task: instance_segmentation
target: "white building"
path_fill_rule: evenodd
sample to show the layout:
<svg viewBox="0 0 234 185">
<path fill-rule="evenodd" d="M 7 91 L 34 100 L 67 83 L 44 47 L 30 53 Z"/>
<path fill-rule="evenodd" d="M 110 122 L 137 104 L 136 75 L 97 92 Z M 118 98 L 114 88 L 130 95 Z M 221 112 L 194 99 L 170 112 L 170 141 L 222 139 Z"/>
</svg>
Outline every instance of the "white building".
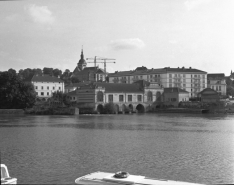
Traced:
<svg viewBox="0 0 234 185">
<path fill-rule="evenodd" d="M 37 97 L 41 99 L 44 98 L 45 100 L 51 97 L 53 93 L 54 92 L 59 91 L 64 93 L 64 81 L 59 78 L 53 76 L 45 75 L 34 75 L 31 80 L 31 82 L 34 86 L 34 88 L 37 94 Z"/>
<path fill-rule="evenodd" d="M 196 69 L 191 68 L 183 68 L 185 67 L 179 68 L 172 68 L 168 67 L 157 69 L 147 69 L 146 67 L 142 66 L 143 67 L 139 67 L 132 71 L 126 71 L 111 73 L 108 74 L 109 79 L 109 83 L 126 83 L 130 84 L 138 80 L 145 80 L 149 82 L 152 82 L 157 83 L 161 86 L 166 88 L 171 87 L 177 87 L 189 92 L 189 97 L 196 97 L 198 93 L 207 87 L 207 72 Z"/>
<path fill-rule="evenodd" d="M 224 73 L 219 73 L 215 74 L 208 74 L 207 77 L 207 87 L 208 87 L 216 91 L 220 95 L 226 95 L 226 88 L 227 86 L 225 77 Z"/>
</svg>

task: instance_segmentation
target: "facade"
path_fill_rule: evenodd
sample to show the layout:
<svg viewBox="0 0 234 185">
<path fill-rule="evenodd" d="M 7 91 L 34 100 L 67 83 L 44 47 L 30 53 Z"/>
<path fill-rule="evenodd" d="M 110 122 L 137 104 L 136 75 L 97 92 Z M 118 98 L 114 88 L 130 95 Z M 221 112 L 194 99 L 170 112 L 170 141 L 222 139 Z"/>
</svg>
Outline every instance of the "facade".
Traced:
<svg viewBox="0 0 234 185">
<path fill-rule="evenodd" d="M 151 84 L 147 82 L 143 81 L 139 81 L 132 84 L 126 84 L 104 83 L 98 82 L 86 84 L 86 85 L 78 87 L 76 91 L 77 93 L 77 103 L 80 107 L 78 108 L 85 108 L 92 107 L 95 111 L 102 107 L 107 103 L 114 103 L 118 111 L 123 111 L 127 108 L 133 111 L 143 111 L 149 107 L 152 106 L 154 101 L 160 101 L 161 95 L 163 91 L 162 87 L 157 84 Z"/>
<path fill-rule="evenodd" d="M 59 78 L 53 76 L 45 75 L 34 75 L 31 80 L 31 82 L 34 86 L 34 88 L 37 94 L 37 97 L 41 99 L 44 98 L 46 100 L 52 96 L 53 92 L 59 91 L 64 92 L 64 81 Z"/>
<path fill-rule="evenodd" d="M 198 92 L 202 91 L 203 89 L 207 88 L 207 72 L 202 71 L 197 69 L 189 68 L 183 68 L 185 67 L 179 68 L 172 68 L 168 67 L 157 69 L 147 69 L 146 67 L 142 66 L 143 67 L 139 67 L 132 71 L 125 71 L 112 73 L 108 73 L 109 83 L 123 83 L 130 84 L 138 80 L 145 80 L 149 82 L 152 82 L 157 83 L 162 87 L 166 88 L 173 87 L 177 87 L 186 91 L 189 92 L 189 97 L 196 97 Z"/>
<path fill-rule="evenodd" d="M 218 92 L 219 95 L 226 95 L 226 88 L 227 86 L 225 76 L 223 73 L 219 73 L 215 74 L 208 74 L 207 77 L 207 87 L 212 89 Z"/>
<path fill-rule="evenodd" d="M 189 101 L 189 92 L 186 91 L 177 87 L 173 88 L 164 88 L 163 96 L 164 100 L 164 105 L 173 105 L 174 107 L 178 107 L 179 103 L 180 102 L 184 102 Z"/>
<path fill-rule="evenodd" d="M 71 77 L 76 77 L 82 82 L 86 81 L 93 82 L 100 81 L 104 81 L 106 80 L 106 76 L 104 71 L 98 67 L 86 67 L 87 65 L 87 63 L 84 58 L 83 50 L 82 49 L 80 57 L 81 55 L 81 57 L 78 63 L 77 64 L 76 68 L 75 68 Z"/>
</svg>

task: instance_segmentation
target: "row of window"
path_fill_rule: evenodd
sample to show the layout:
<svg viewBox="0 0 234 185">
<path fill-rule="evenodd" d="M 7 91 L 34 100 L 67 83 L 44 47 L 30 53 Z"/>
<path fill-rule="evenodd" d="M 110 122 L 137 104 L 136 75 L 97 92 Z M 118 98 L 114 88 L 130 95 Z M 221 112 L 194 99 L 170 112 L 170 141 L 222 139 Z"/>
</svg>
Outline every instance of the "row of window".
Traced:
<svg viewBox="0 0 234 185">
<path fill-rule="evenodd" d="M 221 91 L 221 86 L 211 86 L 212 89 L 217 91 Z"/>
<path fill-rule="evenodd" d="M 174 77 L 186 77 L 186 74 L 169 74 L 169 78 L 170 76 L 172 79 L 172 75 Z M 205 75 L 198 74 L 196 75 L 194 74 L 193 76 L 191 73 L 191 78 L 202 78 L 200 77 L 205 78 Z"/>
<path fill-rule="evenodd" d="M 43 96 L 49 96 L 51 94 L 48 92 L 40 92 L 40 95 Z M 39 92 L 36 92 L 37 95 L 39 95 Z"/>
<path fill-rule="evenodd" d="M 45 89 L 44 88 L 44 86 L 41 86 L 41 90 Z M 39 87 L 37 86 L 35 86 L 35 89 L 39 89 Z M 55 90 L 55 87 L 53 85 L 52 90 Z M 48 85 L 47 88 L 48 91 L 50 89 Z M 61 90 L 61 87 L 58 87 L 59 90 Z M 45 88 L 46 90 L 46 87 Z"/>
</svg>

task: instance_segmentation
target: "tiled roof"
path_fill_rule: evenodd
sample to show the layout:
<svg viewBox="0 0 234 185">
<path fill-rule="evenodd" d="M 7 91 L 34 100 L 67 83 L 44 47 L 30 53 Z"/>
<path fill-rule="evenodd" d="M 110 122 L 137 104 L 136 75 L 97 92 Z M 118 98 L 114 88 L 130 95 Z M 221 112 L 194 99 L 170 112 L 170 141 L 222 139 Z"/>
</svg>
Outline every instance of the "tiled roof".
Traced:
<svg viewBox="0 0 234 185">
<path fill-rule="evenodd" d="M 185 67 L 180 68 L 176 68 L 164 67 L 166 68 L 148 69 L 146 67 L 146 69 L 142 67 L 138 67 L 137 70 L 127 71 L 119 71 L 121 72 L 116 71 L 115 73 L 109 73 L 108 76 L 111 77 L 127 76 L 140 75 L 146 74 L 144 75 L 150 74 L 154 74 L 156 73 L 161 74 L 171 72 L 178 73 L 176 72 L 187 73 L 199 73 L 206 74 L 207 72 L 192 68 L 183 68 Z M 142 70 L 139 70 L 140 69 Z"/>
<path fill-rule="evenodd" d="M 98 86 L 105 87 L 106 94 L 107 93 L 122 93 L 120 92 L 127 93 L 142 93 L 143 91 L 144 90 L 140 88 L 139 84 L 121 84 L 109 83 L 95 82 L 94 84 Z"/>
<path fill-rule="evenodd" d="M 185 93 L 189 93 L 189 92 L 184 90 L 177 87 L 171 87 L 167 88 L 164 88 L 164 93 L 170 93 L 174 92 Z"/>
<path fill-rule="evenodd" d="M 225 74 L 223 73 L 217 73 L 215 74 L 207 74 L 207 79 L 224 79 L 225 78 Z"/>
<path fill-rule="evenodd" d="M 53 76 L 47 75 L 34 75 L 31 80 L 31 81 L 36 82 L 65 82 L 59 78 Z"/>
</svg>

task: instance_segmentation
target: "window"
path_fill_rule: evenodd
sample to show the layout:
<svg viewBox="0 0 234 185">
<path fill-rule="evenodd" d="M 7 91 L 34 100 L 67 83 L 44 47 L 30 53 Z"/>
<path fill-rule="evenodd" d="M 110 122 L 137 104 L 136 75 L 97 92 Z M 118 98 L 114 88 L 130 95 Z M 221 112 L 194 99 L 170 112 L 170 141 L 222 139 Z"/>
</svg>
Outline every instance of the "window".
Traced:
<svg viewBox="0 0 234 185">
<path fill-rule="evenodd" d="M 123 102 L 124 97 L 122 96 L 124 95 L 119 95 L 119 102 Z"/>
<path fill-rule="evenodd" d="M 216 86 L 216 91 L 218 91 L 218 86 Z"/>
<path fill-rule="evenodd" d="M 38 89 L 38 86 L 35 86 L 35 89 Z"/>
<path fill-rule="evenodd" d="M 185 74 L 183 74 L 183 77 L 185 77 Z"/>
<path fill-rule="evenodd" d="M 97 94 L 97 102 L 103 102 L 103 92 L 101 91 L 100 90 Z"/>
<path fill-rule="evenodd" d="M 61 90 L 61 87 L 59 87 L 59 90 Z"/>
<path fill-rule="evenodd" d="M 153 100 L 153 96 L 151 91 L 148 91 L 147 96 L 147 101 L 152 101 Z"/>
<path fill-rule="evenodd" d="M 183 84 L 183 87 L 186 87 L 186 84 Z"/>
<path fill-rule="evenodd" d="M 137 99 L 138 101 L 142 101 L 142 95 L 137 95 Z"/>
<path fill-rule="evenodd" d="M 75 100 L 75 97 L 73 97 L 73 100 Z"/>
<path fill-rule="evenodd" d="M 221 91 L 221 86 L 219 86 L 219 91 Z"/>
<path fill-rule="evenodd" d="M 176 102 L 177 99 L 175 98 L 171 98 L 171 102 Z"/>
<path fill-rule="evenodd" d="M 44 92 L 41 92 L 41 96 L 45 95 L 44 94 Z"/>
<path fill-rule="evenodd" d="M 41 89 L 43 89 L 43 86 L 41 86 Z"/>
<path fill-rule="evenodd" d="M 169 77 L 172 78 L 172 74 L 169 74 Z"/>
<path fill-rule="evenodd" d="M 108 95 L 109 102 L 113 102 L 113 95 Z"/>
<path fill-rule="evenodd" d="M 172 84 L 169 84 L 169 87 L 172 87 Z"/>
<path fill-rule="evenodd" d="M 169 82 L 172 83 L 172 79 L 169 79 Z"/>
<path fill-rule="evenodd" d="M 47 95 L 49 95 L 49 92 L 47 92 Z"/>
<path fill-rule="evenodd" d="M 128 95 L 128 102 L 132 102 L 132 95 Z"/>
<path fill-rule="evenodd" d="M 49 90 L 49 86 L 47 86 L 47 90 Z"/>
</svg>

